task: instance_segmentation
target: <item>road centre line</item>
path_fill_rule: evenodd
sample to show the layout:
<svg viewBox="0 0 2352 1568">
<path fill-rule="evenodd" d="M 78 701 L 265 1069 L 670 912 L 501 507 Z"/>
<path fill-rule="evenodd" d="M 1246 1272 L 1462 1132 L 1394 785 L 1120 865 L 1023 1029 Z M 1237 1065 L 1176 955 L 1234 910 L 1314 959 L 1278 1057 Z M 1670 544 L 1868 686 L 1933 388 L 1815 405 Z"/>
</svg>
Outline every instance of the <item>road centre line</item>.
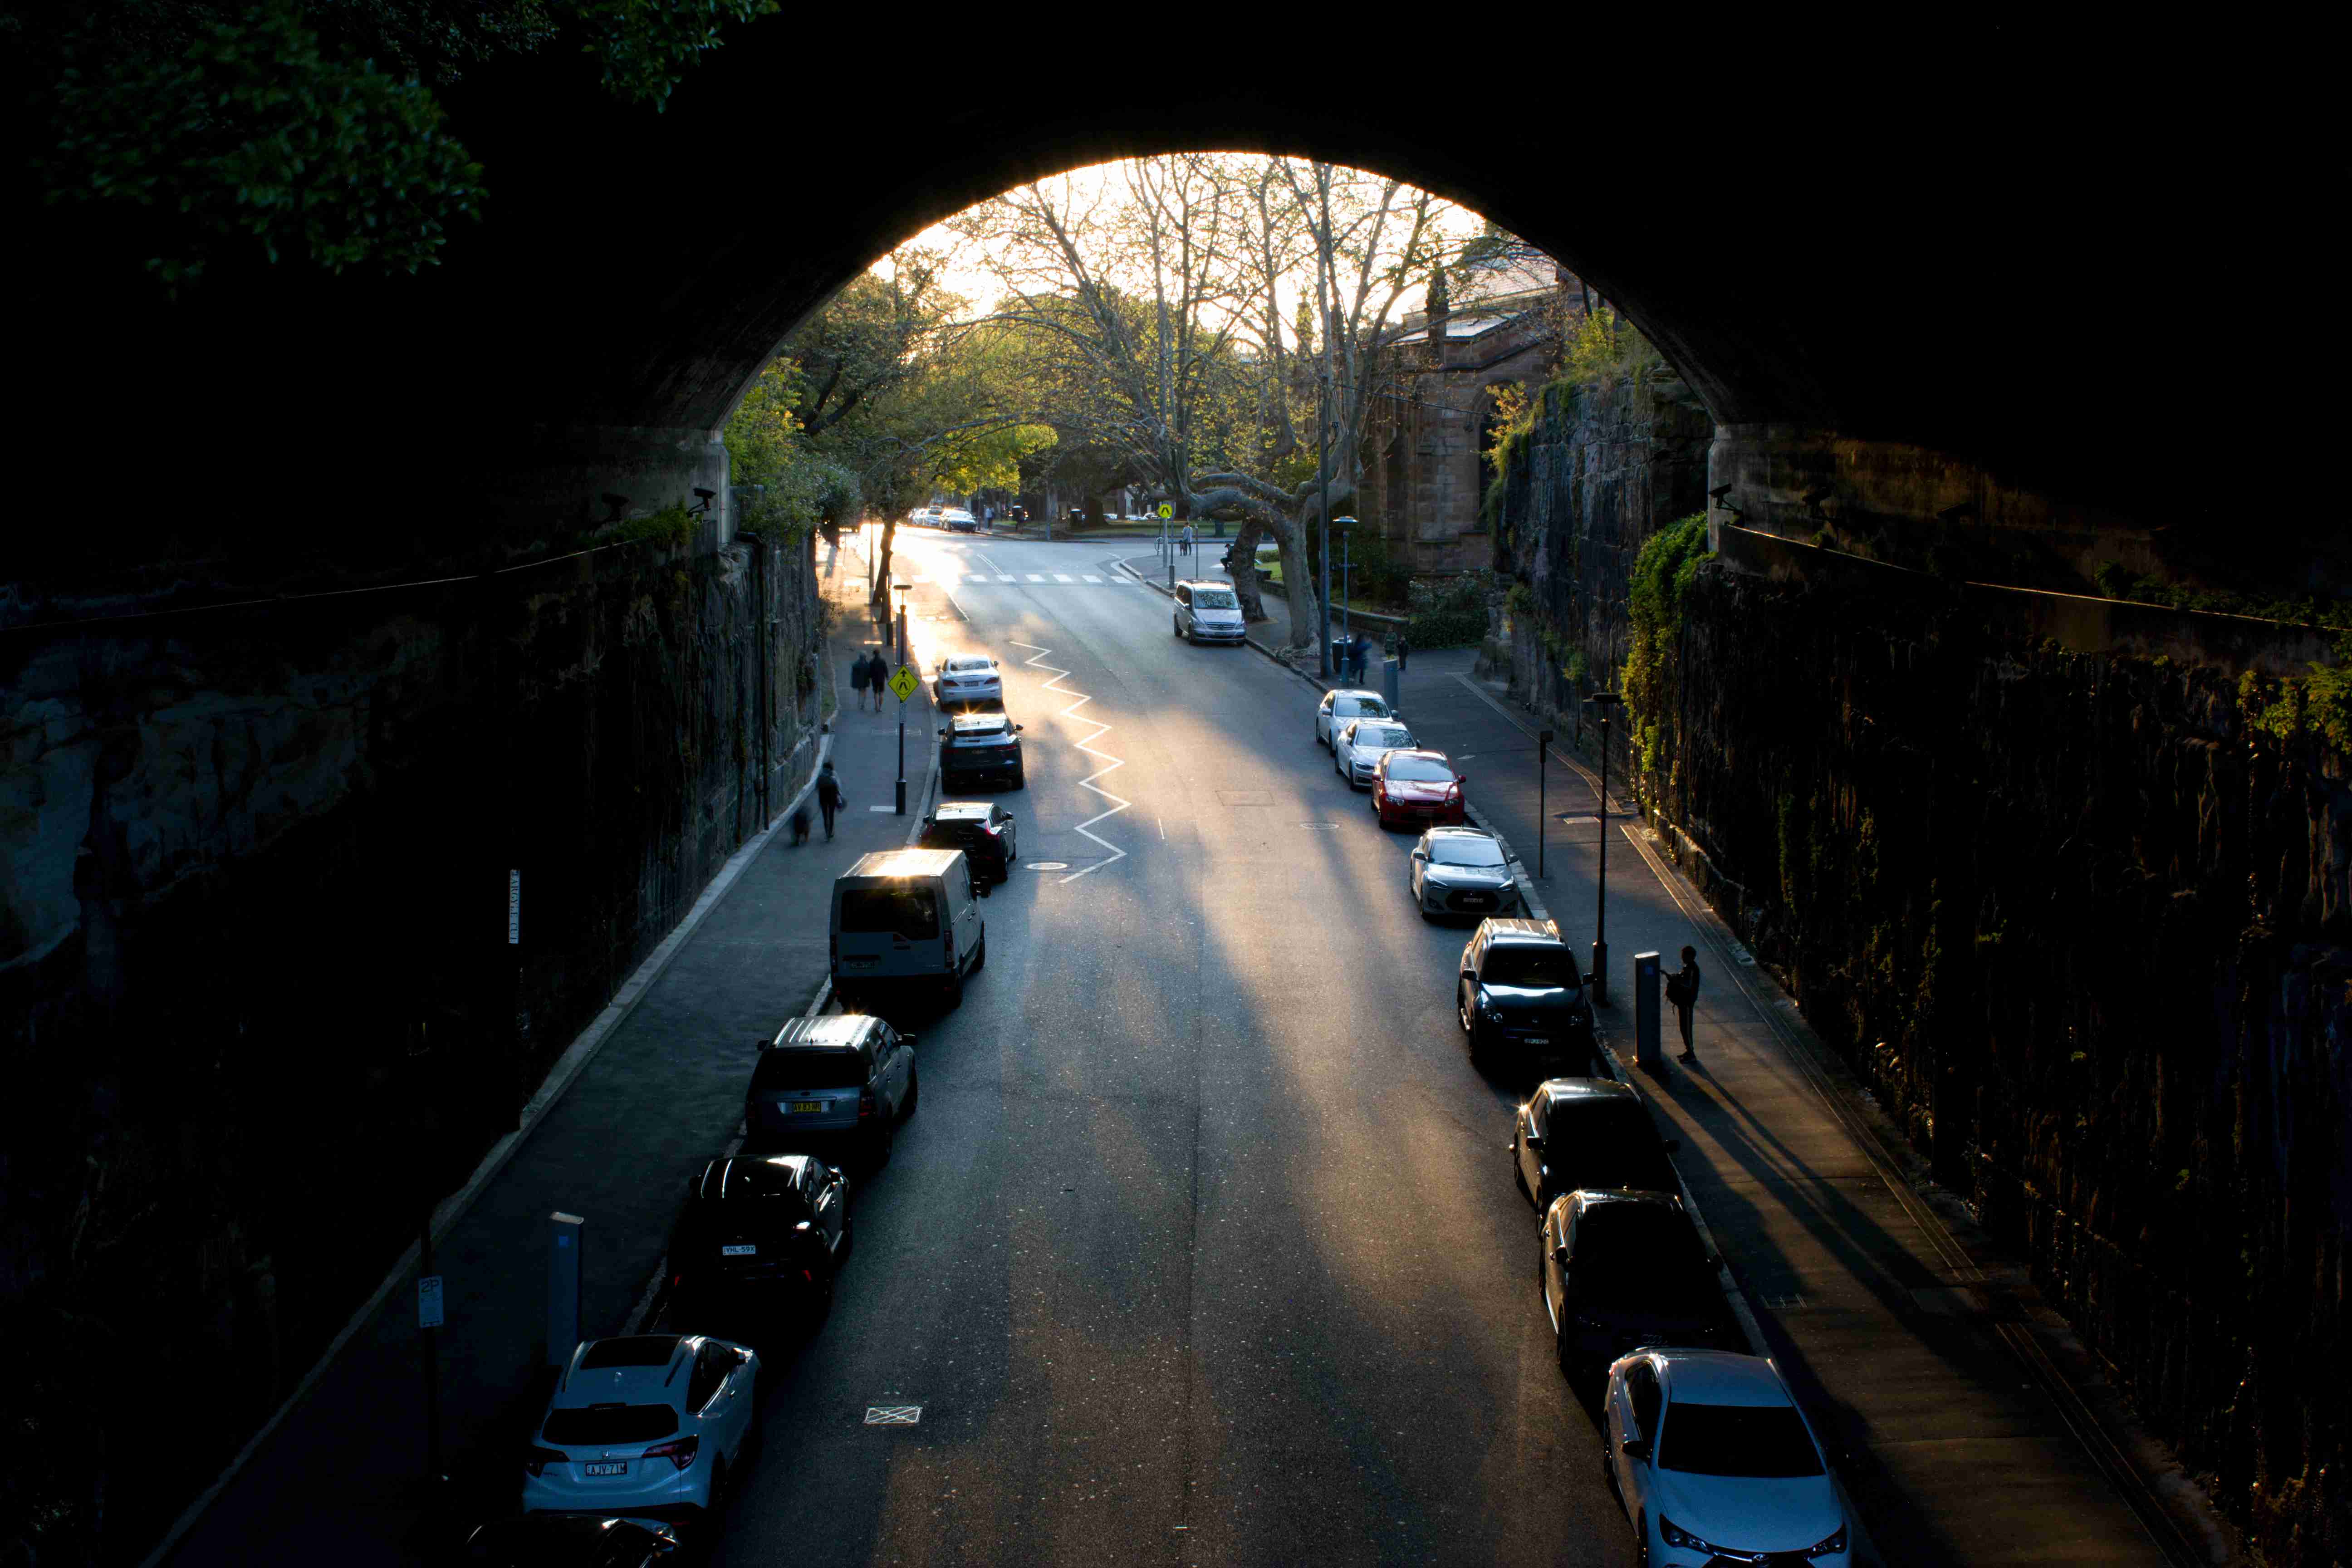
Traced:
<svg viewBox="0 0 2352 1568">
<path fill-rule="evenodd" d="M 1096 750 L 1091 743 L 1114 728 L 1099 720 L 1087 719 L 1082 721 L 1097 726 L 1096 733 L 1075 744 L 1075 748 L 1103 760 L 1108 765 L 1079 782 L 1081 785 L 1114 803 L 1110 808 L 1077 825 L 1075 830 L 1109 851 L 1110 857 L 1058 879 L 1066 884 L 1126 858 L 1128 852 L 1091 831 L 1094 825 L 1129 808 L 1132 803 L 1097 785 L 1095 781 L 1123 766 L 1125 762 Z M 1042 662 L 1052 649 L 1010 638 L 1011 645 L 1034 649 L 1034 657 L 1024 662 L 1029 667 L 1052 671 L 1055 677 L 1042 689 L 1055 690 L 1070 672 Z M 1066 689 L 1061 693 L 1077 698 L 1061 716 L 1075 716 L 1079 709 L 1094 700 L 1090 696 Z"/>
</svg>

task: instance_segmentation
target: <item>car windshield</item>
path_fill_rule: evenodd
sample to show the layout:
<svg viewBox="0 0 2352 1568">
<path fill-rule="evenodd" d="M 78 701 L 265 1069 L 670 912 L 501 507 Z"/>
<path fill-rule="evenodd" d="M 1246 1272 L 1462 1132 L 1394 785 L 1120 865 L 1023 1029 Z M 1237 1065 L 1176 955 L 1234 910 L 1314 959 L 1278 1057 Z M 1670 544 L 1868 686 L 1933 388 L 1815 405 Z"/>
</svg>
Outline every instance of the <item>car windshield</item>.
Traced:
<svg viewBox="0 0 2352 1568">
<path fill-rule="evenodd" d="M 751 1089 L 754 1093 L 779 1089 L 863 1088 L 867 1076 L 865 1060 L 856 1050 L 839 1048 L 783 1048 L 763 1051 L 756 1063 Z"/>
<path fill-rule="evenodd" d="M 1487 837 L 1450 837 L 1433 839 L 1431 853 L 1435 864 L 1469 867 L 1502 868 L 1507 862 L 1498 844 Z"/>
<path fill-rule="evenodd" d="M 956 728 L 954 733 L 957 740 L 992 740 L 1002 737 L 1006 731 L 1003 722 L 1000 721 L 982 725 L 962 725 Z"/>
<path fill-rule="evenodd" d="M 949 671 L 961 673 L 983 672 L 990 668 L 989 661 L 983 658 L 960 658 L 948 660 L 945 667 Z"/>
<path fill-rule="evenodd" d="M 1705 1302 L 1699 1288 L 1713 1289 L 1713 1281 L 1705 1276 L 1705 1254 L 1688 1220 L 1677 1213 L 1651 1205 L 1621 1201 L 1593 1205 L 1575 1222 L 1574 1259 L 1579 1288 L 1601 1304 L 1622 1310 L 1672 1311 L 1685 1302 Z"/>
<path fill-rule="evenodd" d="M 1447 763 L 1442 760 L 1425 757 L 1400 757 L 1390 760 L 1388 776 L 1391 782 L 1450 783 L 1454 776 Z"/>
<path fill-rule="evenodd" d="M 1676 1179 L 1645 1112 L 1638 1104 L 1619 1100 L 1599 1103 L 1555 1103 L 1547 1124 L 1545 1160 L 1551 1172 L 1554 1189 L 1614 1188 L 1675 1193 Z"/>
<path fill-rule="evenodd" d="M 1200 589 L 1193 592 L 1193 603 L 1196 607 L 1224 609 L 1237 608 L 1237 600 L 1231 592 L 1222 589 Z"/>
<path fill-rule="evenodd" d="M 1497 943 L 1489 948 L 1480 976 L 1486 984 L 1534 987 L 1579 987 L 1580 980 L 1574 955 L 1561 945 L 1516 945 Z"/>
<path fill-rule="evenodd" d="M 606 1404 L 579 1407 L 559 1408 L 550 1411 L 541 1431 L 544 1441 L 567 1447 L 647 1443 L 672 1435 L 677 1428 L 677 1412 L 666 1405 Z"/>
<path fill-rule="evenodd" d="M 938 910 L 933 889 L 926 886 L 898 885 L 845 889 L 841 893 L 839 928 L 845 933 L 887 932 L 912 940 L 936 939 L 939 934 Z"/>
<path fill-rule="evenodd" d="M 1356 727 L 1351 743 L 1360 750 L 1381 750 L 1411 745 L 1412 738 L 1408 732 L 1398 727 L 1367 723 Z"/>
<path fill-rule="evenodd" d="M 1798 1411 L 1787 1405 L 1719 1405 L 1675 1402 L 1666 1415 L 1657 1462 L 1661 1468 L 1696 1474 L 1746 1478 L 1779 1479 L 1819 1476 L 1822 1471 L 1819 1458 Z"/>
<path fill-rule="evenodd" d="M 1384 701 L 1375 697 L 1366 696 L 1339 699 L 1335 704 L 1334 712 L 1336 717 L 1370 717 L 1385 718 L 1391 713 Z"/>
</svg>

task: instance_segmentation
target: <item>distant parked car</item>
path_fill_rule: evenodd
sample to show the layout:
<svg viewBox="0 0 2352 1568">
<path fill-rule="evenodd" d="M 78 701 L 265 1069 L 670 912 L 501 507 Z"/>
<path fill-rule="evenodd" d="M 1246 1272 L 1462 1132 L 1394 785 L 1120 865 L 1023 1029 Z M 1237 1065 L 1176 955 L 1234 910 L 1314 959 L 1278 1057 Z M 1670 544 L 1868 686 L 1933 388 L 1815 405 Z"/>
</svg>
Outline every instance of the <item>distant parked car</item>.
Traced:
<svg viewBox="0 0 2352 1568">
<path fill-rule="evenodd" d="M 940 515 L 940 523 L 950 531 L 978 532 L 978 521 L 971 511 L 961 508 L 943 509 Z"/>
<path fill-rule="evenodd" d="M 888 1161 L 898 1122 L 914 1115 L 920 1097 L 914 1037 L 901 1034 L 882 1019 L 861 1014 L 843 1014 L 793 1021 L 760 1052 L 746 1096 L 745 1115 L 748 1145 L 763 1149 L 848 1148 L 866 1154 L 876 1166 Z"/>
<path fill-rule="evenodd" d="M 1239 644 L 1246 639 L 1246 629 L 1237 595 L 1228 584 L 1207 581 L 1184 581 L 1174 584 L 1173 634 L 1192 642 L 1209 641 Z"/>
<path fill-rule="evenodd" d="M 794 1153 L 760 1157 L 742 1155 L 709 1160 L 688 1184 L 688 1197 L 668 1247 L 669 1322 L 693 1330 L 727 1326 L 753 1315 L 762 1317 L 818 1305 L 830 1296 L 838 1264 L 847 1254 L 850 1237 L 848 1178 L 813 1155 Z"/>
<path fill-rule="evenodd" d="M 1661 1140 L 1635 1090 L 1628 1085 L 1600 1079 L 1565 1078 L 1548 1080 L 1517 1110 L 1512 1148 L 1515 1184 L 1543 1211 L 1561 1194 L 1578 1190 L 1617 1189 L 1679 1194 L 1679 1184 L 1668 1156 L 1679 1147 L 1678 1141 Z"/>
<path fill-rule="evenodd" d="M 754 1415 L 759 1357 L 747 1346 L 702 1336 L 665 1334 L 626 1336 L 583 1342 L 573 1351 L 526 1452 L 522 1502 L 524 1511 L 584 1512 L 663 1519 L 700 1516 L 724 1498 L 731 1468 L 740 1463 Z"/>
<path fill-rule="evenodd" d="M 1561 1064 L 1573 1072 L 1601 1074 L 1592 1008 L 1584 988 L 1577 957 L 1559 934 L 1556 922 L 1522 918 L 1490 918 L 1483 921 L 1463 951 L 1457 982 L 1457 1016 L 1474 1059 L 1507 1057 L 1513 1065 Z"/>
<path fill-rule="evenodd" d="M 1444 752 L 1423 748 L 1391 750 L 1383 755 L 1375 768 L 1370 797 L 1370 807 L 1383 828 L 1423 823 L 1462 825 L 1466 819 L 1465 777 L 1457 773 Z"/>
<path fill-rule="evenodd" d="M 584 1514 L 535 1514 L 489 1521 L 474 1530 L 455 1561 L 478 1568 L 650 1568 L 676 1561 L 681 1544 L 674 1530 L 659 1521 Z"/>
<path fill-rule="evenodd" d="M 1408 728 L 1393 720 L 1364 718 L 1347 723 L 1339 732 L 1332 746 L 1335 770 L 1354 788 L 1367 788 L 1373 780 L 1378 764 L 1386 752 L 1402 748 L 1415 748 L 1418 743 Z"/>
<path fill-rule="evenodd" d="M 1544 1303 L 1554 1331 L 1561 1372 L 1577 1382 L 1601 1373 L 1616 1358 L 1643 1346 L 1717 1349 L 1745 1353 L 1748 1345 L 1719 1286 L 1717 1266 L 1677 1196 L 1653 1192 L 1574 1191 L 1553 1201 L 1539 1229 L 1539 1275 Z"/>
<path fill-rule="evenodd" d="M 970 861 L 975 879 L 1001 883 L 1007 879 L 1010 867 L 1017 858 L 1017 824 L 1012 813 L 1000 805 L 985 801 L 941 801 L 925 819 L 918 843 L 925 847 L 962 849 Z"/>
<path fill-rule="evenodd" d="M 941 788 L 960 788 L 972 782 L 993 781 L 1016 789 L 1025 785 L 1025 767 L 1019 736 L 1024 727 L 999 711 L 957 713 L 939 731 Z"/>
<path fill-rule="evenodd" d="M 1847 1568 L 1853 1556 L 1853 1529 L 1823 1447 L 1770 1360 L 1715 1351 L 1668 1349 L 1638 1351 L 1611 1367 L 1601 1416 L 1604 1469 L 1637 1535 L 1636 1561 L 1646 1563 L 1764 1563 Z"/>
<path fill-rule="evenodd" d="M 1003 694 L 999 662 L 986 655 L 951 655 L 940 659 L 934 675 L 934 700 L 943 710 L 975 706 L 1002 706 Z"/>
<path fill-rule="evenodd" d="M 1474 827 L 1439 826 L 1426 830 L 1409 858 L 1409 887 L 1423 917 L 1465 915 L 1479 919 L 1518 912 L 1521 896 L 1508 868 L 1501 844 L 1492 834 Z"/>
<path fill-rule="evenodd" d="M 1384 719 L 1396 717 L 1380 693 L 1360 689 L 1339 689 L 1326 693 L 1316 710 L 1314 727 L 1316 742 L 1328 749 L 1333 743 L 1337 729 L 1350 720 L 1368 717 Z"/>
</svg>

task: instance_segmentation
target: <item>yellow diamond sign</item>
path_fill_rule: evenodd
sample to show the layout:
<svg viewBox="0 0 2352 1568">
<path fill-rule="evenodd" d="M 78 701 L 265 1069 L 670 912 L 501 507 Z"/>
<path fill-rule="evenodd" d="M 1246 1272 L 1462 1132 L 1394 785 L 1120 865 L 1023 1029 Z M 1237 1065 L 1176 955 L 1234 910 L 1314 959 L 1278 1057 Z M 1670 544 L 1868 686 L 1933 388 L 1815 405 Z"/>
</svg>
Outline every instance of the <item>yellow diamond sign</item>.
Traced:
<svg viewBox="0 0 2352 1568">
<path fill-rule="evenodd" d="M 888 679 L 887 685 L 902 702 L 909 700 L 918 684 L 918 676 L 911 665 L 900 665 Z"/>
<path fill-rule="evenodd" d="M 1171 520 L 1174 514 L 1171 503 L 1163 502 L 1158 506 L 1157 514 L 1162 520 Z"/>
</svg>

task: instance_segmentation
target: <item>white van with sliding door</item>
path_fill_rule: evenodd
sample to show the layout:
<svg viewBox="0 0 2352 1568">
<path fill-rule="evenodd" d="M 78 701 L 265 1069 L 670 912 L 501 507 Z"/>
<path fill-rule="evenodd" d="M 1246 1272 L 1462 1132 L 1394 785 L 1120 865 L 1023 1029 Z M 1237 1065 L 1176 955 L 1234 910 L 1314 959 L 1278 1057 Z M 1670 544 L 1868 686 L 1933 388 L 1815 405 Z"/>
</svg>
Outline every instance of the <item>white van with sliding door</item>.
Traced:
<svg viewBox="0 0 2352 1568">
<path fill-rule="evenodd" d="M 906 848 L 866 855 L 835 880 L 831 915 L 831 973 L 843 1007 L 861 1010 L 888 989 L 926 981 L 938 982 L 950 1006 L 961 1002 L 964 977 L 986 963 L 985 931 L 967 857 L 961 849 Z"/>
</svg>

